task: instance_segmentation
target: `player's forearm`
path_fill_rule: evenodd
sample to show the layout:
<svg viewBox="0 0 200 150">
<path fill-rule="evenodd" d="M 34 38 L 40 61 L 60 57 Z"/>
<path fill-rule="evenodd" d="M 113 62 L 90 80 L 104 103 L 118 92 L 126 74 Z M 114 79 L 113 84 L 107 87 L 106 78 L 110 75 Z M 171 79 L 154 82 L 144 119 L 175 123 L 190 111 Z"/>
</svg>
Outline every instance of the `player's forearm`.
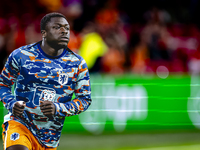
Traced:
<svg viewBox="0 0 200 150">
<path fill-rule="evenodd" d="M 87 110 L 91 103 L 91 98 L 83 97 L 85 98 L 76 98 L 73 100 L 69 102 L 65 103 L 55 103 L 56 108 L 56 112 L 55 115 L 60 116 L 64 116 L 62 117 L 77 115 Z"/>
<path fill-rule="evenodd" d="M 12 93 L 11 89 L 16 80 L 18 72 L 19 72 L 18 65 L 17 61 L 13 58 L 13 53 L 11 53 L 2 71 L 0 75 L 0 99 L 3 103 L 5 108 L 11 112 L 12 112 L 12 108 L 14 104 L 16 101 L 14 95 Z"/>
<path fill-rule="evenodd" d="M 14 104 L 16 101 L 11 91 L 11 89 L 5 86 L 2 86 L 1 84 L 0 89 L 0 99 L 3 103 L 4 107 L 11 112 L 12 112 L 12 108 Z"/>
<path fill-rule="evenodd" d="M 13 95 L 11 90 L 12 86 L 13 85 L 16 78 L 10 73 L 11 71 L 9 70 L 11 70 L 10 66 L 7 66 L 6 68 L 5 66 L 0 76 L 0 99 L 3 103 L 5 108 L 9 111 L 12 112 L 12 108 L 14 104 L 16 101 L 14 95 Z"/>
</svg>

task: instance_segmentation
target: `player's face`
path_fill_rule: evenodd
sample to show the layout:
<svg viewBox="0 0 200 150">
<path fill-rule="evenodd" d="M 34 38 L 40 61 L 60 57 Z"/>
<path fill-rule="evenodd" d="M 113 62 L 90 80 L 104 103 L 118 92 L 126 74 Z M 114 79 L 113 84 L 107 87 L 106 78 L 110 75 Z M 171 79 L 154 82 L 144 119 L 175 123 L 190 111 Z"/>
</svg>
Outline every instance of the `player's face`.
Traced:
<svg viewBox="0 0 200 150">
<path fill-rule="evenodd" d="M 50 22 L 47 23 L 45 31 L 46 33 L 45 35 L 46 41 L 50 46 L 56 49 L 62 48 L 66 48 L 68 44 L 70 35 L 70 31 L 69 24 L 65 18 L 61 17 L 55 17 L 51 18 Z"/>
</svg>

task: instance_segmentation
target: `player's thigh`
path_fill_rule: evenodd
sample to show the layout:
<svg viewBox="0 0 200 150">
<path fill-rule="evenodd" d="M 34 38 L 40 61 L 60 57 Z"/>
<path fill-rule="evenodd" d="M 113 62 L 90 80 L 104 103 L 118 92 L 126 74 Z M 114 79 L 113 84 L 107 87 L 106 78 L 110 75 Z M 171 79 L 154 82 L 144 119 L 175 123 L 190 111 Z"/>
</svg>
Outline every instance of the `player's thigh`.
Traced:
<svg viewBox="0 0 200 150">
<path fill-rule="evenodd" d="M 28 148 L 22 145 L 15 145 L 13 146 L 9 147 L 5 150 L 30 150 Z"/>
<path fill-rule="evenodd" d="M 28 129 L 23 125 L 15 121 L 8 121 L 8 122 L 2 125 L 3 129 L 3 135 L 2 133 L 3 138 L 4 150 L 57 150 L 57 148 L 47 148 L 43 147 Z"/>
<path fill-rule="evenodd" d="M 3 132 L 2 137 L 3 135 L 3 140 L 4 150 L 16 150 L 31 150 L 32 148 L 32 143 L 30 139 L 30 136 L 27 130 L 29 130 L 26 128 L 21 124 L 17 122 L 13 121 L 6 122 L 8 123 L 3 124 Z M 18 148 L 15 148 L 16 147 Z"/>
</svg>

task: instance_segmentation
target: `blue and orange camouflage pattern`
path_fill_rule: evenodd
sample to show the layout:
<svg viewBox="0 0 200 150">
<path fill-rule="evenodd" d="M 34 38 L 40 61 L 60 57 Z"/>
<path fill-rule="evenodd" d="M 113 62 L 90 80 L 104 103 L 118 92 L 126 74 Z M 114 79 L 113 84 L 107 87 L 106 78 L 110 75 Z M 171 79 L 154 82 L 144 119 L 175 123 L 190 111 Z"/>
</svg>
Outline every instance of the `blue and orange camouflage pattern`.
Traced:
<svg viewBox="0 0 200 150">
<path fill-rule="evenodd" d="M 8 110 L 8 114 L 4 118 L 4 123 L 10 120 L 15 120 L 25 125 L 33 134 L 44 147 L 56 147 L 58 146 L 65 117 L 79 114 L 87 109 L 91 103 L 91 94 L 90 79 L 88 69 L 86 63 L 82 57 L 67 49 L 58 57 L 52 57 L 43 52 L 40 47 L 40 42 L 18 48 L 11 53 L 0 76 L 0 99 L 3 103 L 5 108 Z M 53 101 L 56 107 L 56 111 L 55 116 L 51 117 L 44 116 L 39 107 L 41 101 L 47 101 Z M 22 117 L 17 117 L 12 114 L 12 109 L 15 102 L 22 101 L 26 102 L 26 106 Z M 12 93 L 12 86 L 15 86 L 13 95 Z M 75 94 L 75 98 L 72 100 L 73 93 Z"/>
</svg>

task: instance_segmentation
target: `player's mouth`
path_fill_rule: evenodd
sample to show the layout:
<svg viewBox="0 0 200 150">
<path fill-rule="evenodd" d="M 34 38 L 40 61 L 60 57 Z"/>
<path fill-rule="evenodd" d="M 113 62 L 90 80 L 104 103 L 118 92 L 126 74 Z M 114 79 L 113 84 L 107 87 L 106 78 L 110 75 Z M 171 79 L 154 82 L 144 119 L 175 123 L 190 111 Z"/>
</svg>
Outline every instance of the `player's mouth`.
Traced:
<svg viewBox="0 0 200 150">
<path fill-rule="evenodd" d="M 62 37 L 61 36 L 60 41 L 63 41 L 68 42 L 69 40 L 69 38 L 67 37 Z"/>
</svg>

